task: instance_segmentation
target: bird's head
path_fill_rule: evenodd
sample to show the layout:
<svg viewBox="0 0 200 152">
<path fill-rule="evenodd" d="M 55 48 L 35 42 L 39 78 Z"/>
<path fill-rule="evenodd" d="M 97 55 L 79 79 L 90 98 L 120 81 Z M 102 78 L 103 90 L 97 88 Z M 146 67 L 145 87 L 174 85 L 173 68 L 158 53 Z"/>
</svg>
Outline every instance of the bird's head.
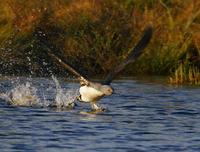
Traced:
<svg viewBox="0 0 200 152">
<path fill-rule="evenodd" d="M 114 90 L 111 86 L 107 85 L 102 85 L 101 90 L 105 95 L 111 95 L 114 91 Z"/>
</svg>

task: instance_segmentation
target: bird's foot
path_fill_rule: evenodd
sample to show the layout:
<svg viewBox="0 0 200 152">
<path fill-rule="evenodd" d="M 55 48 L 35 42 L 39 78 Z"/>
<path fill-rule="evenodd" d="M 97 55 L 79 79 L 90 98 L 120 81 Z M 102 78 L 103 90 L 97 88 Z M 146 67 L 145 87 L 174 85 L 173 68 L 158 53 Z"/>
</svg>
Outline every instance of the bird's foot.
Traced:
<svg viewBox="0 0 200 152">
<path fill-rule="evenodd" d="M 106 111 L 106 108 L 100 107 L 99 105 L 95 104 L 91 104 L 92 110 L 92 111 L 97 112 L 102 112 Z"/>
<path fill-rule="evenodd" d="M 95 115 L 106 111 L 106 108 L 100 107 L 99 105 L 92 103 L 91 106 L 92 109 L 89 111 L 81 111 L 80 114 L 87 115 Z"/>
</svg>

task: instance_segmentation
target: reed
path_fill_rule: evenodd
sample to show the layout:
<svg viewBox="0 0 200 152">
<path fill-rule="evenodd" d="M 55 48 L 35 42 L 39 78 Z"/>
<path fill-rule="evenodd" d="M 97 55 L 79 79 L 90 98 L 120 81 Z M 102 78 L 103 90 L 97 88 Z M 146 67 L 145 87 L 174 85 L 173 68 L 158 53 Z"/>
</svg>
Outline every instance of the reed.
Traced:
<svg viewBox="0 0 200 152">
<path fill-rule="evenodd" d="M 183 84 L 200 85 L 200 72 L 199 68 L 196 67 L 192 65 L 188 65 L 187 63 L 181 63 L 177 69 L 175 71 L 173 75 L 173 76 L 170 77 L 169 80 L 171 84 L 176 84 L 178 85 Z"/>
<path fill-rule="evenodd" d="M 4 72 L 9 67 L 10 71 L 14 69 L 20 69 L 21 73 L 26 73 L 30 67 L 27 63 L 27 58 L 24 58 L 24 55 L 29 55 L 31 61 L 31 70 L 42 74 L 41 69 L 45 70 L 45 66 L 41 63 L 45 62 L 50 67 L 57 72 L 63 73 L 62 68 L 57 65 L 53 64 L 46 54 L 46 46 L 52 48 L 55 53 L 62 55 L 65 59 L 79 70 L 86 74 L 95 76 L 105 74 L 117 64 L 126 57 L 128 53 L 140 37 L 144 28 L 148 25 L 152 25 L 154 29 L 154 34 L 150 44 L 141 58 L 135 63 L 131 65 L 124 71 L 124 75 L 146 74 L 161 75 L 169 75 L 176 72 L 180 80 L 180 67 L 185 65 L 179 65 L 180 56 L 190 49 L 189 45 L 194 45 L 198 52 L 200 47 L 200 13 L 199 8 L 200 4 L 200 0 L 147 0 L 108 0 L 104 1 L 94 0 L 46 0 L 42 1 L 36 0 L 4 0 L 0 5 L 0 61 L 0 67 Z M 182 73 L 193 75 L 198 73 L 200 66 L 191 67 L 187 71 Z M 173 82 L 176 76 L 172 76 Z M 3 67 L 6 63 L 8 67 Z M 183 72 L 186 69 L 182 68 Z M 9 63 L 13 61 L 11 65 Z"/>
</svg>

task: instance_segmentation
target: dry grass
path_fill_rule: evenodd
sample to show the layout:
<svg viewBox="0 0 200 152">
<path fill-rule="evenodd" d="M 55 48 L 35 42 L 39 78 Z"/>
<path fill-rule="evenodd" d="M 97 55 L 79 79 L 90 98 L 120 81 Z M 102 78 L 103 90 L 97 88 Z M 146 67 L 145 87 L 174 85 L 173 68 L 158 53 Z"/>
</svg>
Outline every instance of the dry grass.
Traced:
<svg viewBox="0 0 200 152">
<path fill-rule="evenodd" d="M 175 70 L 174 76 L 170 77 L 169 80 L 171 84 L 186 84 L 186 83 L 194 85 L 200 85 L 200 71 L 197 67 L 185 64 L 183 64 L 181 63 L 179 67 Z"/>
<path fill-rule="evenodd" d="M 12 56 L 12 58 L 21 58 L 21 54 L 26 53 L 32 45 L 32 52 L 35 56 L 33 60 L 36 65 L 43 51 L 43 56 L 45 59 L 45 48 L 41 42 L 45 42 L 48 46 L 55 49 L 55 53 L 62 54 L 66 59 L 70 63 L 87 74 L 95 75 L 107 73 L 110 69 L 121 61 L 127 55 L 129 50 L 133 47 L 140 37 L 142 32 L 146 25 L 152 25 L 154 29 L 154 33 L 153 38 L 144 55 L 134 64 L 128 67 L 124 74 L 163 74 L 167 75 L 172 74 L 180 68 L 179 61 L 180 57 L 187 52 L 191 44 L 195 46 L 200 53 L 200 42 L 200 0 L 147 0 L 136 1 L 134 0 L 83 0 L 42 0 L 6 0 L 1 4 L 0 27 L 0 43 L 2 47 L 7 48 L 5 42 L 13 32 L 20 31 L 13 40 L 13 50 L 18 50 L 11 52 L 8 56 L 8 51 L 0 51 L 0 57 Z M 16 64 L 27 67 L 22 58 L 22 60 Z M 198 66 L 190 69 L 195 69 L 199 70 Z"/>
</svg>

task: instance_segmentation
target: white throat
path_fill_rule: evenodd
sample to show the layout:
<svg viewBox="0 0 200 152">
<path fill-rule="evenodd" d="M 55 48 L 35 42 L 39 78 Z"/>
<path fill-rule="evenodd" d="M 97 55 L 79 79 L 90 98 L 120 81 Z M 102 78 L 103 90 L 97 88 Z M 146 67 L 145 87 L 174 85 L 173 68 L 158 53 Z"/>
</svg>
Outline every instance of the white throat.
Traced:
<svg viewBox="0 0 200 152">
<path fill-rule="evenodd" d="M 79 90 L 81 96 L 81 100 L 85 102 L 95 102 L 97 101 L 104 96 L 104 93 L 100 91 L 93 88 L 94 87 L 86 86 L 81 86 Z"/>
</svg>

